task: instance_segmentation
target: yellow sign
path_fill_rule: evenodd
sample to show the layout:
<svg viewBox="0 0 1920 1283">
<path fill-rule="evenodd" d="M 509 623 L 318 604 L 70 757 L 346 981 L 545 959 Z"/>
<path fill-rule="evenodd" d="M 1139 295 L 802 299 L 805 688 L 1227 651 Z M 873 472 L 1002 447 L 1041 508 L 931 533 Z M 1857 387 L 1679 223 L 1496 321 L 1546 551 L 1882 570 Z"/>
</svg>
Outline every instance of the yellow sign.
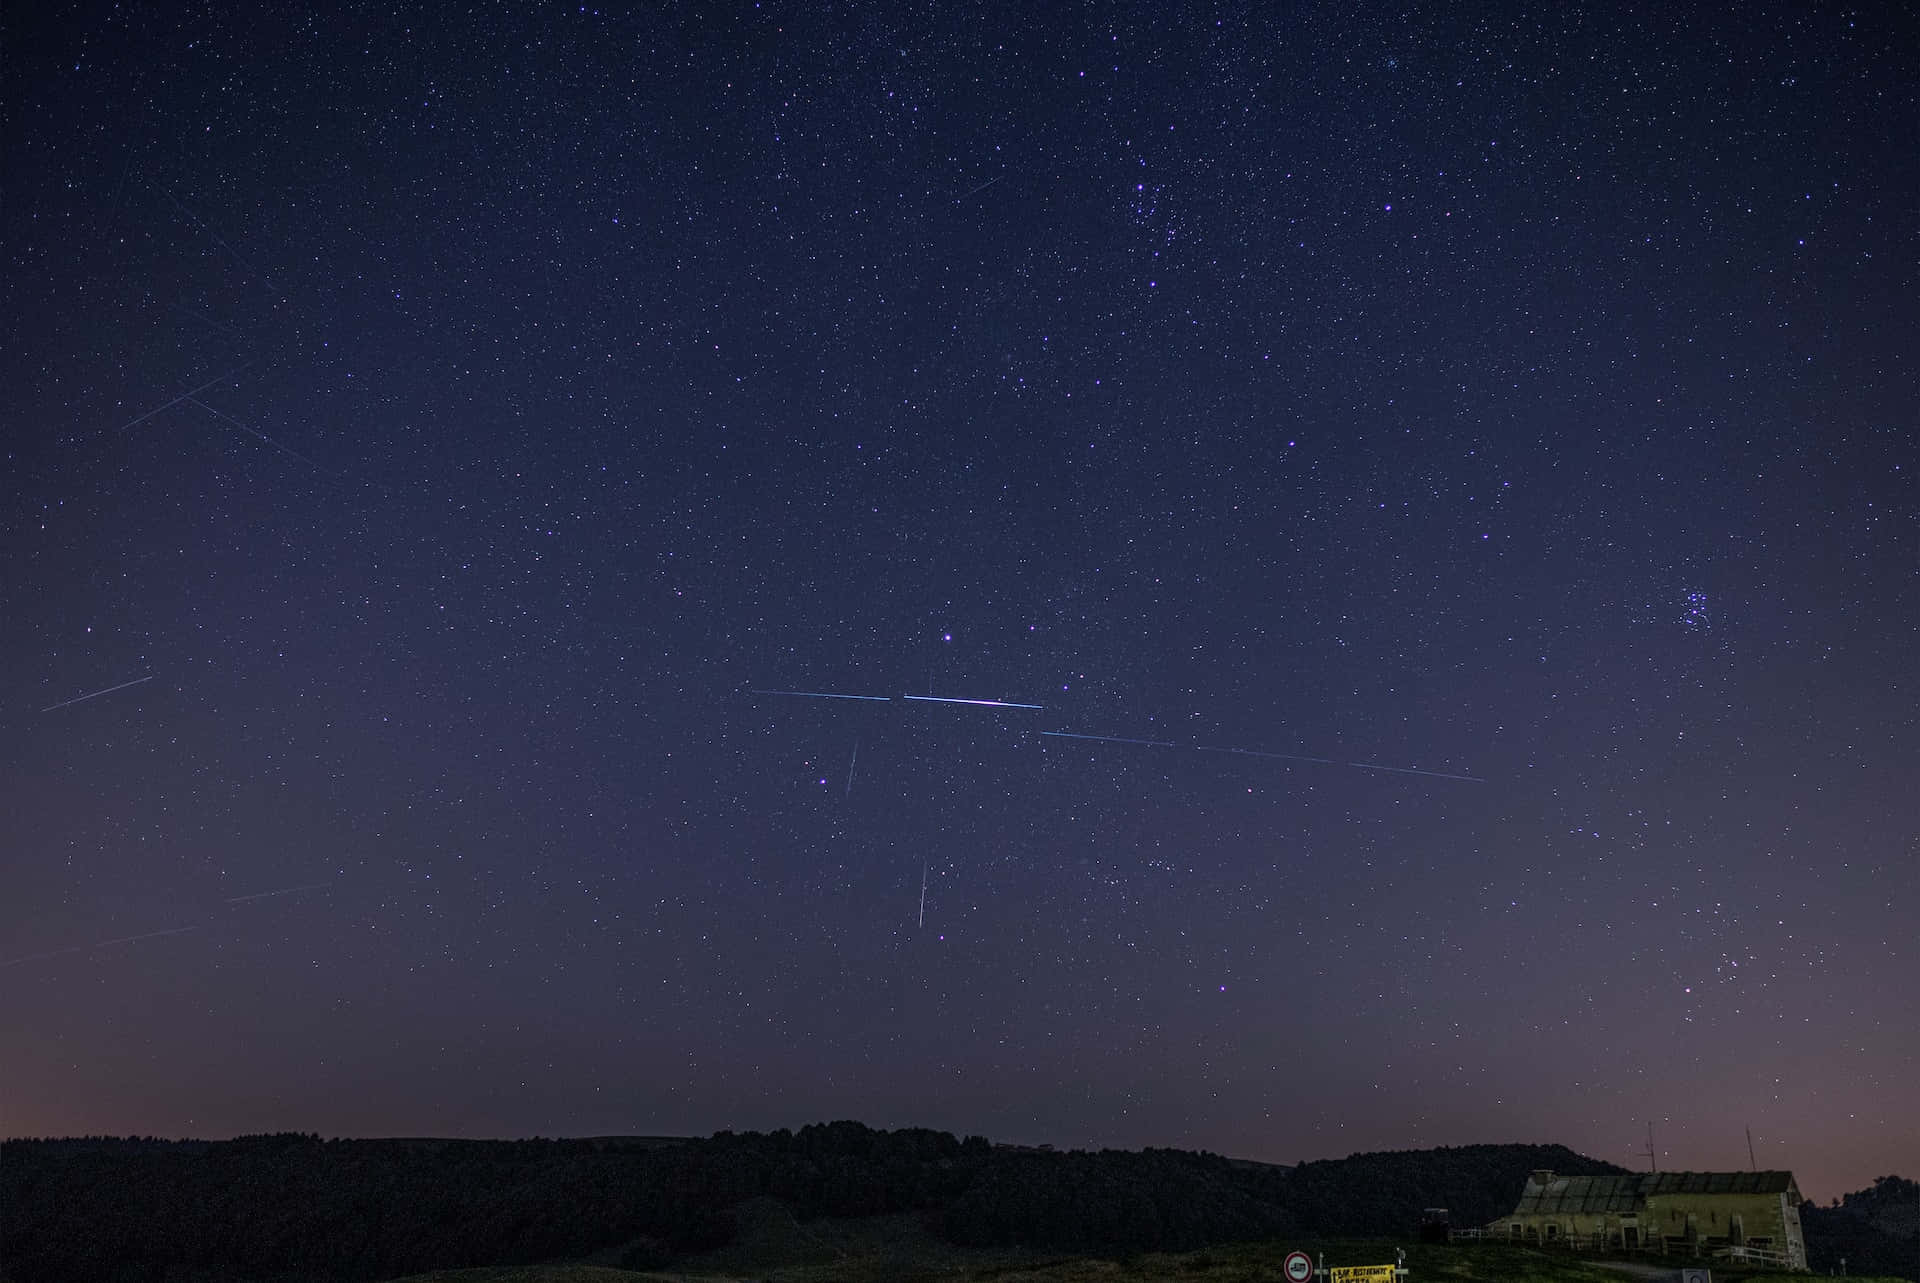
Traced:
<svg viewBox="0 0 1920 1283">
<path fill-rule="evenodd" d="M 1395 1283 L 1396 1265 L 1381 1265 L 1344 1267 L 1335 1267 L 1330 1270 L 1331 1283 Z"/>
</svg>

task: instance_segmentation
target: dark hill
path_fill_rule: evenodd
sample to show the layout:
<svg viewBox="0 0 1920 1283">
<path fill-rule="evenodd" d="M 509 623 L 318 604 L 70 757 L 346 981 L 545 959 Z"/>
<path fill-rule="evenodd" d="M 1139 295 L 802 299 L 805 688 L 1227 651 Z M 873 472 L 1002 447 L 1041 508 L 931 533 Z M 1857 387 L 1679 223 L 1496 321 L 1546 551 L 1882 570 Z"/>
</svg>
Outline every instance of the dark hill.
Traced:
<svg viewBox="0 0 1920 1283">
<path fill-rule="evenodd" d="M 1454 1227 L 1480 1226 L 1512 1211 L 1529 1172 L 1543 1168 L 1570 1175 L 1623 1173 L 1626 1169 L 1577 1154 L 1564 1146 L 1509 1144 L 1355 1154 L 1345 1159 L 1304 1163 L 1293 1169 L 1286 1199 L 1303 1223 L 1319 1233 L 1341 1236 L 1377 1237 L 1408 1233 L 1425 1207 L 1447 1207 Z"/>
<path fill-rule="evenodd" d="M 1618 1171 L 1558 1146 L 1482 1146 L 1360 1155 L 1290 1169 L 1177 1150 L 1061 1152 L 1008 1148 L 918 1128 L 887 1132 L 839 1122 L 771 1133 L 721 1133 L 705 1139 L 603 1137 L 583 1140 L 334 1140 L 290 1133 L 207 1143 L 14 1141 L 0 1147 L 0 1231 L 7 1283 L 60 1283 L 186 1277 L 231 1281 L 287 1277 L 355 1283 L 428 1270 L 574 1259 L 603 1251 L 654 1267 L 728 1243 L 742 1227 L 906 1214 L 958 1245 L 1060 1249 L 1099 1254 L 1181 1249 L 1288 1234 L 1412 1237 L 1423 1206 L 1448 1205 L 1456 1224 L 1478 1224 L 1510 1210 L 1529 1170 Z"/>
</svg>

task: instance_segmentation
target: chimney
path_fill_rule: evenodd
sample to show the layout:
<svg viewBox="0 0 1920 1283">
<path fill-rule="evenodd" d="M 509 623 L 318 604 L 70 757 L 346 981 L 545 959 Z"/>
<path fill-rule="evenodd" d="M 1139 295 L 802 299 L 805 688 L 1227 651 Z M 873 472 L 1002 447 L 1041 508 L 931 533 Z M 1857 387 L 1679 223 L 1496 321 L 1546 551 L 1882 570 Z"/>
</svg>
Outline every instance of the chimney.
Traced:
<svg viewBox="0 0 1920 1283">
<path fill-rule="evenodd" d="M 1535 1169 L 1530 1174 L 1529 1183 L 1544 1189 L 1552 1183 L 1555 1177 L 1553 1169 Z"/>
</svg>

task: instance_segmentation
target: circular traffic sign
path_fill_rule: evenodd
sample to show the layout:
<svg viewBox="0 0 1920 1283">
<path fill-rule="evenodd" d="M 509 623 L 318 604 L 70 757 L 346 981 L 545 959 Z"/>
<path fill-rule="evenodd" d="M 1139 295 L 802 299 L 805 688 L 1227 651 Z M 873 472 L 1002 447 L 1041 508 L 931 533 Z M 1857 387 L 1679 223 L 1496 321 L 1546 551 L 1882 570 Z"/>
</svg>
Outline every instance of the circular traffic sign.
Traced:
<svg viewBox="0 0 1920 1283">
<path fill-rule="evenodd" d="M 1305 1252 L 1293 1251 L 1284 1259 L 1283 1268 L 1284 1276 L 1291 1283 L 1307 1283 L 1313 1276 L 1313 1266 L 1310 1258 Z"/>
</svg>

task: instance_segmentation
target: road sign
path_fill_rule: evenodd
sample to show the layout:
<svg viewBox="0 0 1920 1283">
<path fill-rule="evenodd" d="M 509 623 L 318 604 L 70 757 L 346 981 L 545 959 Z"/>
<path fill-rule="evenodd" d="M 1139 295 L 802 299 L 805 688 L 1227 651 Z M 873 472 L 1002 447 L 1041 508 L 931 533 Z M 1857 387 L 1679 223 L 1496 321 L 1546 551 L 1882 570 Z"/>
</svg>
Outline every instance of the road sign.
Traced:
<svg viewBox="0 0 1920 1283">
<path fill-rule="evenodd" d="M 1284 1276 L 1291 1283 L 1306 1283 L 1313 1277 L 1313 1266 L 1310 1258 L 1305 1252 L 1293 1251 L 1285 1259 L 1283 1265 Z"/>
<path fill-rule="evenodd" d="M 1331 1283 L 1395 1283 L 1396 1268 L 1393 1264 L 1364 1266 L 1336 1267 L 1331 1270 Z"/>
</svg>

